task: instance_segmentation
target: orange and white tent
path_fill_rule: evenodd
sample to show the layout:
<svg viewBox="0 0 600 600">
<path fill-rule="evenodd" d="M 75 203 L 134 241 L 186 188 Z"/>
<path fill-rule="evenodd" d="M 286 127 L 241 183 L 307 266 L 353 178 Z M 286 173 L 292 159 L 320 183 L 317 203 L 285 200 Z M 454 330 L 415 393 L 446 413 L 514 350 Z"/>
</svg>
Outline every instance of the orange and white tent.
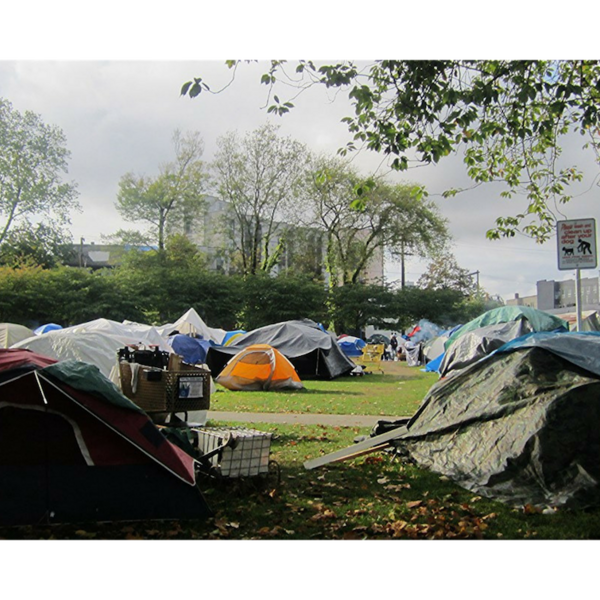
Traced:
<svg viewBox="0 0 600 600">
<path fill-rule="evenodd" d="M 276 390 L 288 388 L 301 390 L 304 386 L 291 362 L 276 349 L 269 345 L 263 344 L 256 344 L 243 349 L 230 360 L 215 381 L 219 384 L 231 390 L 245 391 Z"/>
</svg>

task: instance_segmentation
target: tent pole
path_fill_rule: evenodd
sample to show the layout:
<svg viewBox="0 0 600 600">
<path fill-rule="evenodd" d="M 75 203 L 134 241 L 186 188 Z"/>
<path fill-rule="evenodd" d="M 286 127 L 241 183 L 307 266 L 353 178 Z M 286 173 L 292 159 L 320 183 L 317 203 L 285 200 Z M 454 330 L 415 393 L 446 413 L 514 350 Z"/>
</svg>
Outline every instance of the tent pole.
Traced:
<svg viewBox="0 0 600 600">
<path fill-rule="evenodd" d="M 577 328 L 578 332 L 582 331 L 582 320 L 581 297 L 581 284 L 580 269 L 576 269 L 576 287 L 575 291 L 576 301 Z"/>
</svg>

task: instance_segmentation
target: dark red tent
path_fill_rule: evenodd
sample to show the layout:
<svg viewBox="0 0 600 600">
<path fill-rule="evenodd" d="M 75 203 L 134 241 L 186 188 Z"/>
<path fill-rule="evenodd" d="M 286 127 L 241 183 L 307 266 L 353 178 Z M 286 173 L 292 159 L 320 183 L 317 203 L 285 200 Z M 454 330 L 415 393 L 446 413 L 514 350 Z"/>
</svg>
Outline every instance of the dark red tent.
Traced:
<svg viewBox="0 0 600 600">
<path fill-rule="evenodd" d="M 167 440 L 144 412 L 126 398 L 94 366 L 75 361 L 58 362 L 27 350 L 0 350 L 0 524 L 22 524 L 42 522 L 102 521 L 183 518 L 204 518 L 211 513 L 196 484 L 193 458 Z"/>
</svg>

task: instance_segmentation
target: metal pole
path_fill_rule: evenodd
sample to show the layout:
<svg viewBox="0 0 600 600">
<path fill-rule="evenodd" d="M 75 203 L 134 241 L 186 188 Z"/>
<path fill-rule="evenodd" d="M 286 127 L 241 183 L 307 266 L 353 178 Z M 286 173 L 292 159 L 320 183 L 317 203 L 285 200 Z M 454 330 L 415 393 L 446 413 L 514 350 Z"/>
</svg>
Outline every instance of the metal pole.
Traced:
<svg viewBox="0 0 600 600">
<path fill-rule="evenodd" d="M 576 290 L 575 288 L 576 296 L 576 303 L 577 325 L 577 330 L 578 332 L 582 331 L 582 320 L 581 297 L 581 286 L 580 269 L 576 269 Z"/>
</svg>

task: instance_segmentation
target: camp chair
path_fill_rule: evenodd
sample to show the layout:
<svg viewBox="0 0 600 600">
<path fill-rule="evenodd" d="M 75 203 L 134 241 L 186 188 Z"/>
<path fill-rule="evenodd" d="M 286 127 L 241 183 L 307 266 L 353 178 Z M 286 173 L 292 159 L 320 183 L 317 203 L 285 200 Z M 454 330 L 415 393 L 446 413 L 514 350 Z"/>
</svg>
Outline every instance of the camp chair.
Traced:
<svg viewBox="0 0 600 600">
<path fill-rule="evenodd" d="M 355 358 L 354 361 L 365 368 L 369 365 L 373 365 L 373 368 L 377 368 L 383 375 L 384 372 L 380 365 L 385 349 L 385 344 L 368 344 L 363 348 L 363 352 L 362 356 Z"/>
</svg>

